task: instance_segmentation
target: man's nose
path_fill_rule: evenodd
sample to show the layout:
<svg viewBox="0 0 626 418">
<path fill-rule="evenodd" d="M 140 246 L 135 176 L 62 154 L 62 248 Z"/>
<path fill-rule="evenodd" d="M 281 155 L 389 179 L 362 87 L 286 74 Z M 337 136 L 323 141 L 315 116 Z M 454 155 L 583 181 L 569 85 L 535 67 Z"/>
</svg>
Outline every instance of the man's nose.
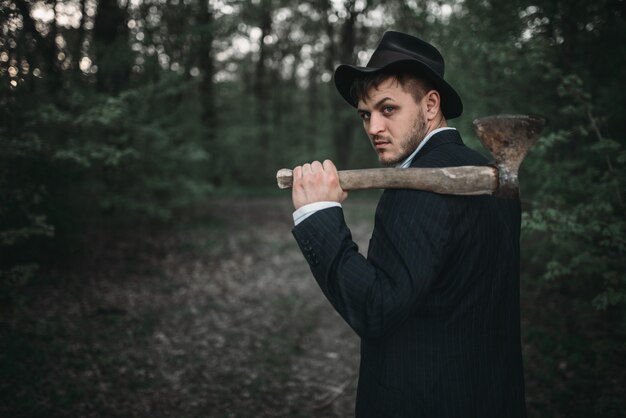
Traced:
<svg viewBox="0 0 626 418">
<path fill-rule="evenodd" d="M 368 134 L 372 135 L 376 135 L 381 134 L 384 130 L 385 128 L 384 119 L 379 115 L 372 113 L 370 117 L 368 128 Z"/>
</svg>

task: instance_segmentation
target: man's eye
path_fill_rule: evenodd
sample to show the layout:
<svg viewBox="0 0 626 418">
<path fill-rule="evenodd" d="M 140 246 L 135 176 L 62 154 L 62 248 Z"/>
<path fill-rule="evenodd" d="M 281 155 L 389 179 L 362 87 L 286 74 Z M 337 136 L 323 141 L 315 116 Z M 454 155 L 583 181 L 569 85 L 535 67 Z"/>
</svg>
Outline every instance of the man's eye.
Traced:
<svg viewBox="0 0 626 418">
<path fill-rule="evenodd" d="M 394 108 L 393 106 L 387 106 L 383 107 L 383 113 L 388 114 L 389 114 L 393 112 Z"/>
<path fill-rule="evenodd" d="M 370 119 L 370 114 L 365 112 L 361 113 L 360 114 L 360 118 L 361 116 L 362 120 L 367 121 Z"/>
</svg>

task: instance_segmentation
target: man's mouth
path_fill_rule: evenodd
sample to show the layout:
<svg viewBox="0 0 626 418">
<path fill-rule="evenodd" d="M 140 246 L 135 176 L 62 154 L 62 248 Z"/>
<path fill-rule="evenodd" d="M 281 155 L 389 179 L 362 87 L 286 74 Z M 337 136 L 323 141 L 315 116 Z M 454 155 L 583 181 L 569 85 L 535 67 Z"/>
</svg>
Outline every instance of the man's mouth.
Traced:
<svg viewBox="0 0 626 418">
<path fill-rule="evenodd" d="M 373 143 L 374 148 L 379 149 L 383 149 L 387 147 L 391 144 L 391 141 L 385 140 L 374 140 Z"/>
</svg>

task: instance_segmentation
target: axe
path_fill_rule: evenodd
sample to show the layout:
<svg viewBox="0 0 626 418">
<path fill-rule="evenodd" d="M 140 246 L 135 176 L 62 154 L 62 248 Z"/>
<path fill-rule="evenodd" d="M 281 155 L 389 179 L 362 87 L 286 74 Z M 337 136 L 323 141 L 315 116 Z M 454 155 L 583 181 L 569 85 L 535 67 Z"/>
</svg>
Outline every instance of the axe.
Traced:
<svg viewBox="0 0 626 418">
<path fill-rule="evenodd" d="M 519 166 L 530 148 L 536 141 L 546 122 L 543 118 L 525 115 L 497 115 L 476 119 L 473 124 L 481 143 L 491 152 L 495 159 L 495 164 L 486 166 L 469 166 L 434 168 L 382 168 L 338 171 L 340 186 L 345 190 L 386 188 L 418 189 L 442 194 L 467 195 L 492 194 L 503 197 L 516 197 L 519 191 L 518 176 Z M 292 169 L 282 169 L 277 172 L 278 188 L 285 189 L 292 187 L 293 181 Z"/>
</svg>

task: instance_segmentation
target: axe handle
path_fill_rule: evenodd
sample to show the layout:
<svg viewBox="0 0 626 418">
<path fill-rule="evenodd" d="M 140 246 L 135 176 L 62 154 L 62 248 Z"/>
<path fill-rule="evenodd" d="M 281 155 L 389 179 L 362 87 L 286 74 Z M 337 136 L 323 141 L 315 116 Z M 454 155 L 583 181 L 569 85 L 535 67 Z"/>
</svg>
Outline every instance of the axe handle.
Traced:
<svg viewBox="0 0 626 418">
<path fill-rule="evenodd" d="M 443 194 L 466 195 L 493 194 L 498 188 L 498 175 L 496 167 L 486 166 L 462 166 L 460 167 L 432 168 L 386 168 L 338 171 L 339 181 L 343 190 L 375 189 L 419 189 Z M 280 169 L 277 174 L 277 180 L 279 188 L 284 189 L 291 188 L 293 183 L 292 169 Z"/>
</svg>

